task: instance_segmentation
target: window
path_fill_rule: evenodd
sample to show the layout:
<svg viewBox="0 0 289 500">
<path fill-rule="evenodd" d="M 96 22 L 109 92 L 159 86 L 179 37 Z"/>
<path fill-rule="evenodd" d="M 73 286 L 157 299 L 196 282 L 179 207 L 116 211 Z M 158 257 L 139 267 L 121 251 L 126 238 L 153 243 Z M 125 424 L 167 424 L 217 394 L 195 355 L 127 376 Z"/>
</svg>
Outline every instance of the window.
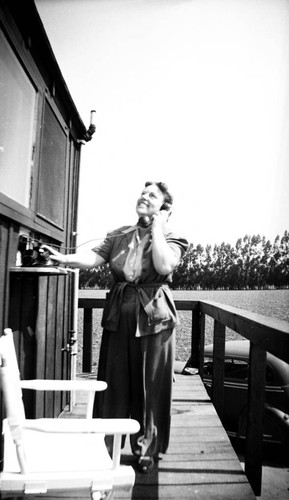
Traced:
<svg viewBox="0 0 289 500">
<path fill-rule="evenodd" d="M 211 358 L 206 357 L 204 360 L 204 375 L 211 377 L 213 372 L 213 362 Z"/>
<path fill-rule="evenodd" d="M 0 98 L 0 191 L 4 194 L 20 204 L 28 208 L 30 203 L 31 191 L 31 182 L 34 146 L 36 102 L 36 91 L 1 30 L 0 31 L 0 83 L 1 87 Z"/>
<path fill-rule="evenodd" d="M 64 222 L 65 192 L 65 176 L 67 137 L 55 114 L 46 100 L 45 102 L 42 143 L 40 165 L 38 199 L 38 215 L 60 228 L 63 228 Z"/>
<path fill-rule="evenodd" d="M 248 379 L 248 362 L 244 360 L 239 359 L 225 358 L 224 371 L 224 375 L 225 379 L 237 379 L 245 381 L 249 380 Z M 212 358 L 207 357 L 204 361 L 204 375 L 211 377 L 213 372 L 213 362 Z"/>
<path fill-rule="evenodd" d="M 244 360 L 237 359 L 233 359 L 227 358 L 229 359 L 225 359 L 225 378 L 236 379 L 247 381 L 248 379 L 248 362 Z"/>
</svg>

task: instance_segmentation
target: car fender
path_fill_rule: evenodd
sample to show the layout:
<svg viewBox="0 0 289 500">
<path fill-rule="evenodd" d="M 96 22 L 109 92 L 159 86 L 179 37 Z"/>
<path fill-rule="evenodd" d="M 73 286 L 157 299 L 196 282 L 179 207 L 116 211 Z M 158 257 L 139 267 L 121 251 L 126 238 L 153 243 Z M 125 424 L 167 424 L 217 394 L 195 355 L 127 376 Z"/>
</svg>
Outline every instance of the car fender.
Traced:
<svg viewBox="0 0 289 500">
<path fill-rule="evenodd" d="M 284 436 L 289 442 L 289 415 L 281 410 L 279 409 L 266 404 L 266 414 L 271 417 L 273 417 L 278 424 L 282 430 L 284 434 Z"/>
<path fill-rule="evenodd" d="M 277 408 L 270 406 L 272 405 L 265 404 L 264 421 L 264 439 L 270 441 L 273 439 L 268 436 L 266 439 L 267 429 L 268 427 L 273 425 L 276 431 L 277 440 L 285 444 L 289 442 L 289 415 Z M 245 439 L 247 432 L 246 433 L 247 426 L 247 407 L 242 410 L 239 416 L 238 423 L 237 437 Z"/>
</svg>

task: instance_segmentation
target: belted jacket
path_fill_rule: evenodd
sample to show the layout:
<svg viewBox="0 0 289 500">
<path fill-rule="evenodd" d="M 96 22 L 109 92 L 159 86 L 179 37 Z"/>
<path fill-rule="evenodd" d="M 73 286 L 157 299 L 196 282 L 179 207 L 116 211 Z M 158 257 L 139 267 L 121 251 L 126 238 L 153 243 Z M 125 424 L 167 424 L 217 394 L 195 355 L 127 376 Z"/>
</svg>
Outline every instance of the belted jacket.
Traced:
<svg viewBox="0 0 289 500">
<path fill-rule="evenodd" d="M 137 323 L 136 336 L 156 334 L 164 330 L 174 328 L 179 322 L 177 313 L 169 285 L 172 281 L 172 273 L 168 275 L 159 275 L 154 267 L 152 257 L 151 239 L 148 237 L 142 250 L 140 267 L 137 279 L 130 278 L 126 273 L 128 255 L 131 251 L 138 227 L 134 226 L 124 226 L 109 233 L 101 244 L 92 250 L 102 256 L 109 265 L 114 281 L 113 285 L 107 295 L 102 320 L 102 325 L 104 329 L 117 332 L 124 290 L 128 286 L 134 287 L 137 294 L 136 317 Z M 180 260 L 186 251 L 188 246 L 187 240 L 179 237 L 167 227 L 164 234 L 168 244 L 176 254 Z M 148 227 L 147 232 L 151 232 Z"/>
</svg>

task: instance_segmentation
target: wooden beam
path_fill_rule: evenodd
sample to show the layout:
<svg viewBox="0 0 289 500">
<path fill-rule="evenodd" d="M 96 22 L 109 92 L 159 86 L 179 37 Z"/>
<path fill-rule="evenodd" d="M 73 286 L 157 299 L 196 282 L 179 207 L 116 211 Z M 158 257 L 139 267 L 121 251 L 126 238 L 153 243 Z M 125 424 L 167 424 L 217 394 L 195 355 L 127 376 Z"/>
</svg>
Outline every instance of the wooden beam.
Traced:
<svg viewBox="0 0 289 500">
<path fill-rule="evenodd" d="M 92 330 L 93 324 L 92 320 L 93 316 L 93 309 L 89 308 L 85 308 L 83 318 L 83 357 L 82 355 L 83 363 L 83 372 L 91 372 L 92 364 Z"/>
<path fill-rule="evenodd" d="M 225 326 L 216 320 L 214 322 L 214 336 L 213 359 L 212 388 L 212 401 L 219 416 L 222 420 L 223 415 L 224 397 L 224 370 L 225 348 Z"/>
<path fill-rule="evenodd" d="M 266 354 L 266 352 L 260 346 L 250 343 L 250 350 L 248 392 L 248 406 L 247 429 L 246 448 L 245 471 L 254 492 L 258 497 L 261 493 L 262 473 L 262 457 L 263 435 L 263 424 L 265 400 Z"/>
</svg>

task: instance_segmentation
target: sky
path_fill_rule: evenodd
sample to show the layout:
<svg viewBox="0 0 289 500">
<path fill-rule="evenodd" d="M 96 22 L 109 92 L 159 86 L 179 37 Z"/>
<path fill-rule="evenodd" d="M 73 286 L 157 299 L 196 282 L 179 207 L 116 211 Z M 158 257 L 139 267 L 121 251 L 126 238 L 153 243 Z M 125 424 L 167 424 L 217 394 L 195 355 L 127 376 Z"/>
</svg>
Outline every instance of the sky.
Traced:
<svg viewBox="0 0 289 500">
<path fill-rule="evenodd" d="M 83 121 L 89 127 L 90 109 L 96 109 L 96 131 L 92 140 L 82 146 L 77 245 L 91 247 L 104 237 L 108 230 L 136 222 L 135 203 L 147 180 L 166 182 L 174 197 L 171 225 L 175 231 L 195 245 L 230 243 L 234 245 L 239 237 L 259 234 L 272 241 L 289 227 L 289 0 L 35 0 L 53 50 L 72 97 Z"/>
</svg>

